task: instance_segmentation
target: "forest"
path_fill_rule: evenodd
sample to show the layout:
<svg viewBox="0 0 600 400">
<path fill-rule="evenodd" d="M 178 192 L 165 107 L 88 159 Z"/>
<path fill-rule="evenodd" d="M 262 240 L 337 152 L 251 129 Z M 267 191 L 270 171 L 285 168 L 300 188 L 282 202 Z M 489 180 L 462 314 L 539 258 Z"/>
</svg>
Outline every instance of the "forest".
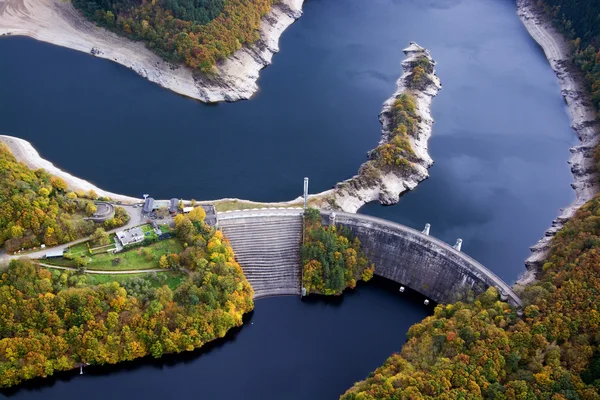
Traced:
<svg viewBox="0 0 600 400">
<path fill-rule="evenodd" d="M 582 207 L 554 238 L 550 254 L 538 276 L 538 281 L 523 288 L 521 296 L 525 304 L 522 316 L 498 298 L 498 293 L 492 287 L 473 302 L 437 306 L 434 315 L 410 327 L 407 342 L 399 353 L 392 355 L 383 365 L 340 397 L 345 400 L 442 398 L 447 399 L 600 399 L 600 196 L 596 196 Z M 596 109 L 600 111 L 600 2 L 593 0 L 541 0 L 537 3 L 548 13 L 572 41 L 574 62 L 582 71 Z M 600 151 L 596 150 L 596 159 L 600 161 Z"/>
<path fill-rule="evenodd" d="M 577 66 L 582 70 L 588 90 L 591 94 L 592 100 L 597 110 L 600 110 L 600 3 L 596 0 L 539 0 L 538 5 L 542 6 L 546 13 L 550 16 L 573 43 L 574 60 Z"/>
<path fill-rule="evenodd" d="M 341 397 L 346 400 L 443 398 L 448 399 L 596 399 L 600 398 L 600 264 L 600 197 L 596 197 L 581 208 L 556 236 L 552 245 L 551 253 L 538 277 L 539 281 L 524 288 L 521 295 L 525 304 L 522 317 L 518 316 L 515 309 L 500 301 L 496 290 L 492 288 L 472 302 L 437 306 L 432 316 L 410 327 L 407 342 L 400 353 L 393 355 L 365 380 L 356 384 Z"/>
<path fill-rule="evenodd" d="M 312 293 L 328 295 L 339 295 L 347 288 L 354 288 L 359 280 L 368 281 L 373 277 L 374 265 L 370 263 L 361 249 L 360 241 L 354 237 L 350 229 L 342 226 L 322 226 L 320 213 L 318 209 L 308 208 L 305 213 L 305 239 L 301 251 L 303 268 L 302 273 L 302 284 L 308 294 Z"/>
<path fill-rule="evenodd" d="M 275 0 L 158 0 L 147 2 L 132 0 L 73 0 L 73 5 L 87 17 L 101 26 L 134 40 L 144 41 L 147 47 L 166 60 L 185 64 L 195 70 L 214 73 L 217 62 L 223 60 L 247 43 L 252 43 L 259 39 L 259 30 L 261 18 L 269 12 Z"/>
<path fill-rule="evenodd" d="M 12 260 L 8 270 L 0 276 L 0 387 L 9 387 L 27 379 L 50 376 L 56 372 L 77 368 L 82 362 L 94 365 L 111 364 L 150 355 L 157 358 L 164 354 L 193 350 L 214 339 L 223 337 L 230 328 L 242 325 L 242 315 L 253 309 L 253 292 L 222 233 L 208 227 L 204 222 L 203 210 L 177 217 L 177 236 L 187 245 L 177 260 L 186 273 L 174 289 L 154 278 L 135 278 L 122 283 L 114 282 L 92 285 L 87 276 L 65 271 L 43 269 L 26 259 Z"/>
<path fill-rule="evenodd" d="M 372 154 L 376 161 L 377 165 L 381 168 L 397 167 L 403 170 L 411 168 L 411 160 L 414 161 L 415 155 L 409 139 L 417 134 L 419 120 L 416 112 L 416 108 L 413 96 L 407 93 L 404 93 L 395 100 L 391 110 L 391 122 L 390 132 L 387 143 L 379 145 Z"/>
<path fill-rule="evenodd" d="M 42 169 L 33 171 L 24 164 L 17 161 L 5 144 L 0 143 L 0 214 L 0 247 L 4 246 L 6 251 L 13 252 L 22 248 L 26 249 L 44 244 L 50 246 L 66 243 L 91 234 L 96 228 L 94 222 L 82 219 L 90 216 L 97 210 L 92 200 L 98 197 L 94 191 L 76 193 L 68 190 L 67 184 L 59 177 L 52 176 Z M 127 223 L 129 216 L 118 206 L 114 218 L 105 222 L 108 228 L 114 228 Z"/>
</svg>

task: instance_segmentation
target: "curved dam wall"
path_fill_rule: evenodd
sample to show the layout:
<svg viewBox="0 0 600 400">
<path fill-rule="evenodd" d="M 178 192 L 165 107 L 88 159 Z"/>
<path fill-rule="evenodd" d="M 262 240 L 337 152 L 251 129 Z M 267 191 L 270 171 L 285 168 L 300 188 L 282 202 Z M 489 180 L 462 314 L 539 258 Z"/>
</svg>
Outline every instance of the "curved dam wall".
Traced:
<svg viewBox="0 0 600 400">
<path fill-rule="evenodd" d="M 492 285 L 499 290 L 503 299 L 516 306 L 521 306 L 521 301 L 508 284 L 475 260 L 444 242 L 421 232 L 403 225 L 377 218 L 364 215 L 335 212 L 335 223 L 350 228 L 359 239 L 367 257 L 375 264 L 375 274 L 397 282 L 421 293 L 439 303 L 451 303 L 464 299 L 469 290 L 479 295 Z M 328 225 L 332 212 L 322 210 L 323 223 Z"/>
<path fill-rule="evenodd" d="M 508 284 L 475 260 L 440 240 L 403 225 L 364 215 L 335 212 L 335 223 L 350 228 L 359 239 L 367 256 L 375 265 L 375 274 L 397 282 L 419 292 L 438 303 L 452 303 L 465 298 L 469 291 L 479 294 L 491 286 L 498 288 L 503 299 L 516 306 L 521 306 L 521 301 Z M 218 223 L 230 241 L 237 259 L 254 289 L 256 298 L 284 294 L 301 294 L 300 248 L 302 233 L 302 209 L 289 208 L 285 209 L 259 209 L 218 213 Z M 324 224 L 330 224 L 331 211 L 321 211 Z"/>
</svg>

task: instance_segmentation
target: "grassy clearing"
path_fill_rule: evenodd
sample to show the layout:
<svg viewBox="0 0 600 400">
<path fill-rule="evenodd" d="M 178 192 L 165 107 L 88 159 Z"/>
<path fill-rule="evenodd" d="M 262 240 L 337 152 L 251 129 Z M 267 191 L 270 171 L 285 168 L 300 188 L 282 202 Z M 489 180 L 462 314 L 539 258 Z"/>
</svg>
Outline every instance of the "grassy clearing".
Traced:
<svg viewBox="0 0 600 400">
<path fill-rule="evenodd" d="M 87 241 L 72 246 L 68 248 L 68 253 L 72 254 L 74 257 L 86 255 L 86 256 L 89 255 L 88 243 Z"/>
<path fill-rule="evenodd" d="M 150 224 L 140 226 L 145 238 L 152 239 L 158 239 L 158 236 Z"/>
<path fill-rule="evenodd" d="M 186 277 L 185 273 L 170 271 L 161 270 L 163 271 L 157 271 L 158 275 L 165 278 L 157 279 L 151 279 L 152 287 L 159 287 L 166 285 L 173 290 L 177 288 Z M 88 274 L 87 276 L 89 283 L 93 285 L 113 282 L 117 282 L 121 284 L 132 278 L 149 277 L 150 274 L 128 274 L 106 275 L 108 274 L 96 275 Z"/>
<path fill-rule="evenodd" d="M 183 247 L 179 240 L 175 238 L 160 241 L 148 246 L 132 249 L 115 254 L 109 253 L 94 254 L 86 268 L 90 270 L 117 271 L 159 268 L 158 262 L 161 255 L 174 253 L 178 254 L 183 251 Z M 64 259 L 53 259 L 44 261 L 52 265 L 74 267 L 73 261 Z M 84 255 L 89 256 L 89 252 Z"/>
</svg>

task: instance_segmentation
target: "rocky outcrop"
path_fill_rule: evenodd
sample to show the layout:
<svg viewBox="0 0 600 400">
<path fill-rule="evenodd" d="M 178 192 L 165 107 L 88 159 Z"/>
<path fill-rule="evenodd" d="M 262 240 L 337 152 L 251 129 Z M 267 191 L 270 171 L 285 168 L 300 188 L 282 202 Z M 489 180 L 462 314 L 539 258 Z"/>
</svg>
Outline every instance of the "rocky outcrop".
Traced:
<svg viewBox="0 0 600 400">
<path fill-rule="evenodd" d="M 149 50 L 140 42 L 135 42 L 98 27 L 81 15 L 68 1 L 58 0 L 0 0 L 0 36 L 9 35 L 21 35 L 88 53 L 94 56 L 108 59 L 128 67 L 143 77 L 177 93 L 206 102 L 231 101 L 250 98 L 258 89 L 256 82 L 258 78 L 260 70 L 271 63 L 273 55 L 279 51 L 278 41 L 283 31 L 302 15 L 303 0 L 282 0 L 273 6 L 271 12 L 263 18 L 260 29 L 260 39 L 253 44 L 243 47 L 217 66 L 218 73 L 211 75 L 201 75 L 184 66 L 176 65 L 165 61 Z"/>
<path fill-rule="evenodd" d="M 431 136 L 433 121 L 431 114 L 431 103 L 441 88 L 441 83 L 434 70 L 435 62 L 432 58 L 430 52 L 415 43 L 411 43 L 404 51 L 407 57 L 402 63 L 403 74 L 397 81 L 395 93 L 384 103 L 379 119 L 382 124 L 382 135 L 379 145 L 388 143 L 391 139 L 393 129 L 392 108 L 396 99 L 405 93 L 410 93 L 415 99 L 416 111 L 419 120 L 417 134 L 409 138 L 414 155 L 411 160 L 413 167 L 408 169 L 394 168 L 384 170 L 378 167 L 374 160 L 370 160 L 361 165 L 358 175 L 337 184 L 334 189 L 311 196 L 312 201 L 321 208 L 339 209 L 348 212 L 355 212 L 367 202 L 378 201 L 382 204 L 389 205 L 397 203 L 401 194 L 406 191 L 414 189 L 418 183 L 428 178 L 428 169 L 434 163 L 428 153 L 428 140 Z M 431 71 L 427 74 L 423 84 L 415 88 L 411 88 L 410 82 L 415 67 L 420 58 L 427 58 L 431 66 Z M 368 156 L 373 159 L 373 150 Z"/>
<path fill-rule="evenodd" d="M 554 220 L 542 239 L 531 248 L 532 254 L 526 259 L 527 272 L 518 283 L 527 283 L 535 279 L 535 273 L 540 269 L 550 250 L 552 239 L 576 210 L 597 194 L 599 189 L 596 163 L 593 156 L 600 139 L 600 126 L 596 120 L 596 114 L 585 88 L 580 70 L 572 63 L 570 45 L 560 32 L 558 32 L 549 19 L 531 0 L 517 0 L 517 13 L 530 34 L 543 49 L 548 60 L 558 79 L 562 94 L 568 106 L 572 121 L 572 126 L 580 141 L 578 145 L 571 148 L 571 156 L 569 162 L 575 180 L 572 185 L 576 194 L 576 199 L 569 207 L 562 209 L 560 215 Z"/>
</svg>

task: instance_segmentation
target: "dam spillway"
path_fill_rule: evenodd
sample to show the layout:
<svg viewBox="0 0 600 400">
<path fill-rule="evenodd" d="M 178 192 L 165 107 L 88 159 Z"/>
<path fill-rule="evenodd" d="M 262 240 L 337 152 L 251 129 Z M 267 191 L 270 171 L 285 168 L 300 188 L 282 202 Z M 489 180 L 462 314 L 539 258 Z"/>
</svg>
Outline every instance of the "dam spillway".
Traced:
<svg viewBox="0 0 600 400">
<path fill-rule="evenodd" d="M 474 259 L 446 243 L 431 236 L 403 225 L 366 215 L 335 212 L 335 224 L 348 226 L 361 242 L 362 247 L 369 260 L 375 264 L 375 274 L 411 288 L 439 303 L 451 303 L 466 299 L 469 293 L 480 294 L 492 286 L 496 287 L 504 300 L 515 306 L 521 306 L 521 301 L 509 285 Z M 273 208 L 223 212 L 218 214 L 218 223 L 225 235 L 230 241 L 239 263 L 255 291 L 255 298 L 279 295 L 299 295 L 301 291 L 300 251 L 303 225 L 303 210 L 298 208 L 277 209 Z M 330 223 L 331 211 L 321 211 L 324 225 Z"/>
<path fill-rule="evenodd" d="M 229 239 L 237 260 L 254 290 L 254 298 L 281 295 L 301 295 L 300 278 L 300 252 L 303 224 L 302 210 L 295 209 L 288 212 L 280 211 L 276 213 L 262 212 L 235 212 L 218 214 L 218 223 L 224 234 Z"/>
</svg>

